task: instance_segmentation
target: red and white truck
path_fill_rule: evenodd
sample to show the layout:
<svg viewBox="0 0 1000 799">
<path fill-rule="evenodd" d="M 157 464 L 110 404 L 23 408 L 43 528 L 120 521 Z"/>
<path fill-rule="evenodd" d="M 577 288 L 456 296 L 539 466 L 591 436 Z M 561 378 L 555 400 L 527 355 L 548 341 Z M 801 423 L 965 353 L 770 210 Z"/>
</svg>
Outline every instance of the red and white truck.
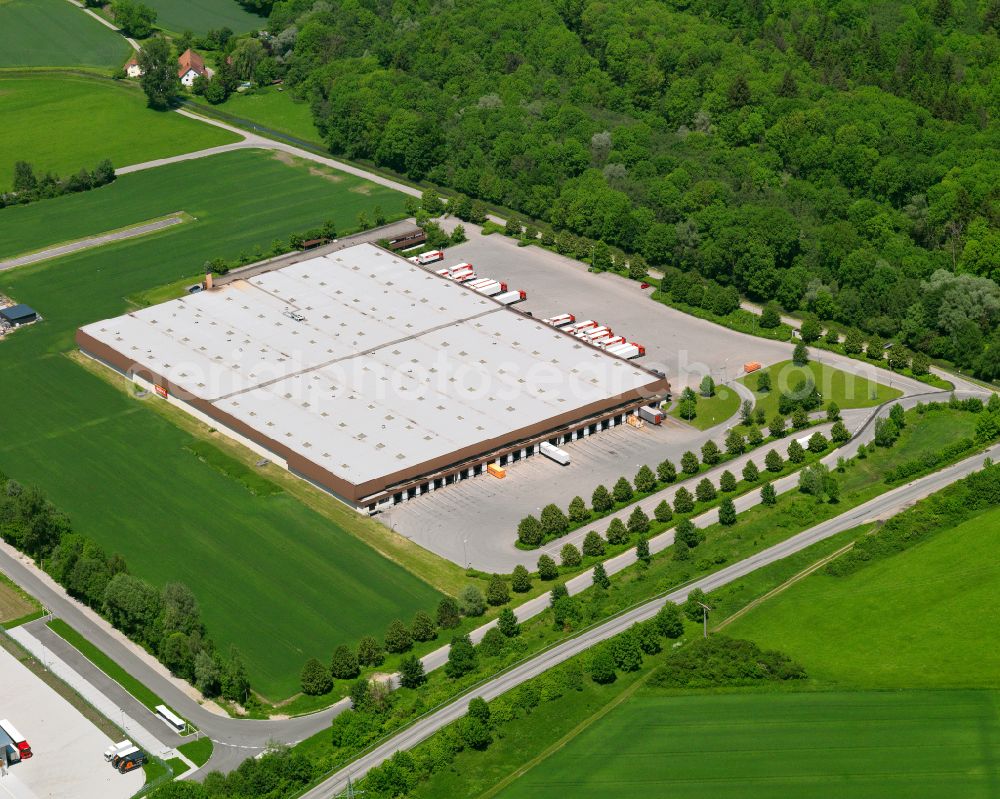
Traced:
<svg viewBox="0 0 1000 799">
<path fill-rule="evenodd" d="M 498 302 L 504 305 L 510 305 L 522 301 L 526 299 L 526 292 L 522 290 L 512 290 L 492 297 Z"/>
<path fill-rule="evenodd" d="M 640 406 L 638 409 L 638 416 L 650 424 L 655 425 L 661 425 L 663 418 L 663 412 L 658 408 L 646 406 Z"/>
<path fill-rule="evenodd" d="M 443 259 L 444 257 L 444 252 L 439 250 L 433 250 L 421 254 L 415 257 L 418 264 L 423 265 L 427 265 Z"/>
<path fill-rule="evenodd" d="M 467 280 L 475 278 L 475 271 L 473 265 L 466 263 L 461 263 L 450 269 L 449 277 L 453 280 L 461 282 Z"/>
<path fill-rule="evenodd" d="M 638 358 L 646 353 L 644 347 L 633 342 L 616 345 L 607 349 L 608 353 L 627 359 Z"/>
<path fill-rule="evenodd" d="M 465 286 L 470 289 L 486 296 L 492 296 L 507 291 L 507 285 L 503 282 L 488 278 L 482 278 L 466 283 Z"/>
<path fill-rule="evenodd" d="M 607 336 L 612 335 L 613 332 L 608 327 L 602 326 L 588 329 L 576 335 L 588 342 L 592 342 L 597 339 Z"/>
<path fill-rule="evenodd" d="M 580 332 L 598 326 L 597 322 L 593 320 L 582 320 L 584 321 L 576 322 L 562 329 L 566 332 L 575 335 Z"/>
<path fill-rule="evenodd" d="M 620 344 L 627 343 L 625 337 L 618 335 L 612 335 L 606 338 L 593 342 L 591 342 L 603 349 L 607 349 Z"/>
<path fill-rule="evenodd" d="M 16 749 L 21 760 L 26 760 L 33 756 L 30 745 L 22 734 L 21 735 L 8 719 L 0 719 L 0 730 Z"/>
<path fill-rule="evenodd" d="M 563 313 L 543 320 L 544 323 L 554 327 L 562 329 L 575 322 L 576 318 L 573 314 Z"/>
</svg>

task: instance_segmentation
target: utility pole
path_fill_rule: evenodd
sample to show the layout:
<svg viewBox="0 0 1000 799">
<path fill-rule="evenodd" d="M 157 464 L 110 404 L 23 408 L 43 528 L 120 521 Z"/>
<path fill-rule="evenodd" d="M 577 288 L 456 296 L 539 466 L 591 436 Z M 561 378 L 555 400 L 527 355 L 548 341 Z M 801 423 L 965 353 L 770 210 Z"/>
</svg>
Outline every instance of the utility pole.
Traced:
<svg viewBox="0 0 1000 799">
<path fill-rule="evenodd" d="M 351 777 L 348 774 L 347 782 L 347 786 L 345 791 L 338 795 L 338 797 L 343 797 L 343 799 L 355 799 L 362 794 L 366 793 L 366 791 L 357 791 L 354 789 Z"/>
<path fill-rule="evenodd" d="M 709 611 L 713 609 L 712 608 L 703 603 L 699 601 L 696 603 L 702 608 L 703 612 L 703 635 L 707 640 L 707 620 Z"/>
</svg>

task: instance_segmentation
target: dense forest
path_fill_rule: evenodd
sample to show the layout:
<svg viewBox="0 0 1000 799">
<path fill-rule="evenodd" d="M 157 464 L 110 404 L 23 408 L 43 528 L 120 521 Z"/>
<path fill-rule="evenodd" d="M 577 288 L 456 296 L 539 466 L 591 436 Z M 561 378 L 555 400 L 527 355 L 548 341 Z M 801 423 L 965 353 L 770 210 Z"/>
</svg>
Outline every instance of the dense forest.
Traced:
<svg viewBox="0 0 1000 799">
<path fill-rule="evenodd" d="M 310 100 L 317 123 L 333 153 L 379 164 L 645 257 L 649 263 L 699 272 L 756 300 L 777 299 L 788 311 L 805 311 L 887 337 L 990 378 L 1000 377 L 1000 134 L 996 124 L 1000 92 L 1000 0 L 554 0 L 430 2 L 424 0 L 279 0 L 270 11 L 271 57 L 295 93 Z"/>
</svg>

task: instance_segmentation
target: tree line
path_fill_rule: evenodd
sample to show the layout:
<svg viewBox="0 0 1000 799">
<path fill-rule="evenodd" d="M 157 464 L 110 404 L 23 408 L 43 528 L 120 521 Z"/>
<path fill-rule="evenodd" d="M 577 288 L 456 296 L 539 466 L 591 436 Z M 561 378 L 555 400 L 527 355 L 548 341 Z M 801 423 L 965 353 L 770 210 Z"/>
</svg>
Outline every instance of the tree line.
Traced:
<svg viewBox="0 0 1000 799">
<path fill-rule="evenodd" d="M 144 579 L 130 575 L 124 558 L 118 553 L 110 554 L 87 536 L 73 531 L 69 518 L 50 503 L 38 488 L 23 486 L 0 471 L 0 537 L 35 561 L 72 596 L 98 612 L 120 631 L 158 658 L 173 674 L 191 682 L 207 697 L 221 696 L 245 705 L 251 699 L 249 679 L 238 652 L 234 648 L 225 657 L 207 634 L 196 598 L 187 586 L 180 582 L 168 583 L 160 590 Z"/>
<path fill-rule="evenodd" d="M 330 149 L 522 214 L 550 228 L 553 241 L 566 232 L 714 282 L 757 300 L 777 298 L 786 311 L 809 312 L 883 338 L 902 337 L 909 348 L 989 376 L 1000 374 L 1000 291 L 997 130 L 998 0 L 975 4 L 894 0 L 887 8 L 757 3 L 744 7 L 721 0 L 686 2 L 562 2 L 477 0 L 431 13 L 423 5 L 392 2 L 379 5 L 283 0 L 271 9 L 268 54 L 289 87 L 311 103 L 316 123 Z M 962 303 L 969 291 L 986 302 Z"/>
<path fill-rule="evenodd" d="M 82 168 L 76 173 L 65 178 L 60 177 L 50 172 L 39 176 L 30 162 L 20 160 L 15 162 L 12 188 L 11 192 L 0 192 L 0 208 L 27 203 L 62 195 L 90 190 L 114 182 L 116 175 L 112 162 L 108 159 L 103 159 L 93 171 Z"/>
</svg>

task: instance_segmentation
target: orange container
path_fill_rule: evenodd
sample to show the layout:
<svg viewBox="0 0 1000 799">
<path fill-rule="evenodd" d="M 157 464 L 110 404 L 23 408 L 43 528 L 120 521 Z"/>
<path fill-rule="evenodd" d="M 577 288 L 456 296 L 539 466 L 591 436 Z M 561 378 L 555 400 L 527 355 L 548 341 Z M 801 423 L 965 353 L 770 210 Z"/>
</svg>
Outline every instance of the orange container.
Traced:
<svg viewBox="0 0 1000 799">
<path fill-rule="evenodd" d="M 744 364 L 744 369 L 745 373 L 751 373 L 760 369 L 762 364 L 758 362 L 748 362 Z"/>
<path fill-rule="evenodd" d="M 492 463 L 487 466 L 487 472 L 491 475 L 499 479 L 503 479 L 506 475 L 506 471 L 501 467 Z"/>
</svg>

